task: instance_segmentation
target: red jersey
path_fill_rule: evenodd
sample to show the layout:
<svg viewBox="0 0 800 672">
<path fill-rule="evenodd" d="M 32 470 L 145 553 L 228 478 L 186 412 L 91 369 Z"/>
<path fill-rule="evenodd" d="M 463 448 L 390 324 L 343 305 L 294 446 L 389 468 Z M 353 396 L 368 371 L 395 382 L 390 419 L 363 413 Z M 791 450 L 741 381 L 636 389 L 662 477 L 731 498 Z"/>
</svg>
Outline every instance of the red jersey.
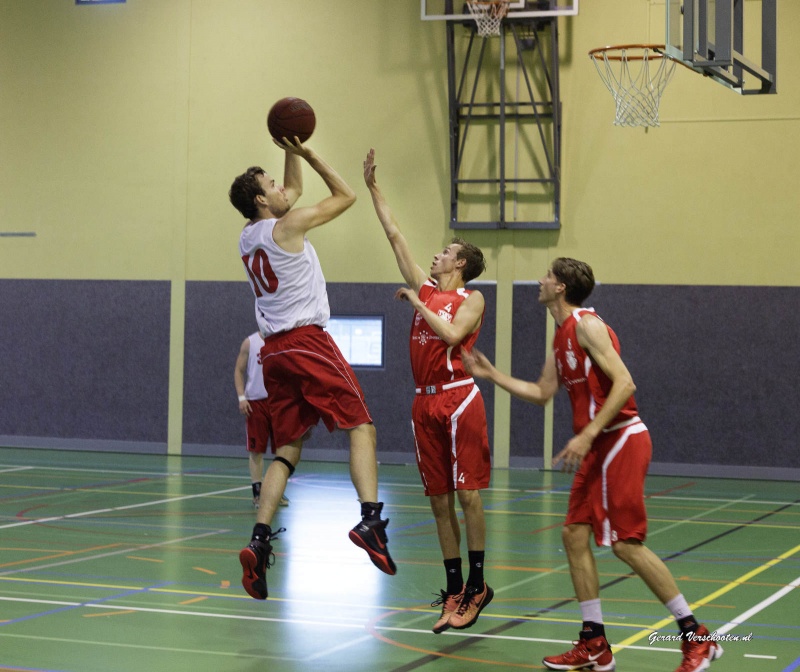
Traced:
<svg viewBox="0 0 800 672">
<path fill-rule="evenodd" d="M 576 435 L 593 419 L 606 401 L 612 382 L 608 377 L 583 349 L 580 345 L 576 333 L 576 326 L 584 314 L 591 314 L 597 316 L 592 308 L 579 308 L 574 311 L 556 331 L 553 343 L 553 350 L 558 372 L 559 383 L 564 386 L 569 394 L 573 412 L 573 431 Z M 639 412 L 632 394 L 617 416 L 608 424 L 607 429 L 637 417 Z M 614 348 L 619 355 L 620 349 L 618 338 L 612 329 L 606 326 Z"/>
<path fill-rule="evenodd" d="M 469 377 L 464 368 L 461 359 L 461 348 L 472 349 L 478 337 L 480 329 L 466 336 L 459 345 L 449 346 L 435 333 L 419 312 L 415 311 L 410 336 L 410 354 L 412 371 L 417 388 Z M 425 305 L 441 318 L 448 322 L 452 321 L 460 305 L 472 292 L 464 288 L 450 291 L 439 291 L 435 282 L 430 279 L 421 286 L 418 296 Z"/>
</svg>

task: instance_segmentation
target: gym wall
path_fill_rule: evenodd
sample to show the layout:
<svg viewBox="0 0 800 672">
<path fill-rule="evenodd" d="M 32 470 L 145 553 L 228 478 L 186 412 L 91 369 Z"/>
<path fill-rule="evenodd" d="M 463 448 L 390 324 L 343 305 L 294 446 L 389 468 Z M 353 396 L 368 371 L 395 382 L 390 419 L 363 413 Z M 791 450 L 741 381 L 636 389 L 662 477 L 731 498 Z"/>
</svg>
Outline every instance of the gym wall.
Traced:
<svg viewBox="0 0 800 672">
<path fill-rule="evenodd" d="M 361 376 L 380 431 L 397 454 L 409 397 L 406 342 L 409 318 L 390 296 L 401 279 L 362 182 L 362 161 L 369 147 L 377 149 L 378 179 L 422 267 L 455 234 L 448 226 L 449 187 L 445 33 L 443 24 L 420 21 L 417 2 L 281 0 L 129 0 L 123 4 L 77 6 L 67 0 L 0 0 L 0 445 L 190 452 L 237 444 L 241 421 L 232 403 L 232 364 L 241 339 L 254 328 L 247 315 L 250 301 L 236 248 L 242 219 L 226 200 L 233 176 L 258 163 L 281 180 L 283 157 L 267 138 L 264 115 L 273 101 L 288 94 L 307 98 L 317 111 L 318 127 L 309 144 L 355 188 L 360 198 L 346 215 L 310 234 L 329 282 L 333 313 L 352 296 L 382 305 L 396 332 L 387 342 L 387 355 L 398 368 L 383 379 Z M 647 131 L 613 127 L 613 103 L 585 53 L 601 44 L 663 40 L 664 0 L 582 2 L 580 16 L 561 21 L 562 227 L 559 231 L 467 231 L 464 236 L 484 249 L 490 265 L 483 279 L 494 284 L 490 348 L 500 366 L 527 377 L 537 376 L 547 349 L 547 323 L 532 286 L 555 256 L 573 256 L 591 263 L 601 284 L 591 301 L 619 333 L 625 358 L 636 379 L 642 415 L 654 433 L 655 460 L 673 471 L 708 463 L 726 475 L 768 473 L 794 477 L 797 393 L 792 383 L 800 356 L 795 318 L 800 272 L 794 258 L 800 235 L 793 223 L 800 201 L 795 185 L 800 153 L 797 46 L 800 4 L 779 7 L 778 96 L 740 96 L 698 75 L 679 71 L 663 97 L 660 128 Z M 563 397 L 555 403 L 553 435 L 547 436 L 546 413 L 483 387 L 490 412 L 496 465 L 540 466 L 548 440 L 558 450 L 569 429 Z M 302 205 L 325 197 L 322 181 L 307 169 Z M 203 390 L 211 375 L 220 392 L 219 401 Z M 342 452 L 336 434 L 317 448 Z M 240 308 L 231 299 L 238 285 L 245 294 Z M 203 418 L 216 418 L 229 429 L 212 428 Z"/>
</svg>

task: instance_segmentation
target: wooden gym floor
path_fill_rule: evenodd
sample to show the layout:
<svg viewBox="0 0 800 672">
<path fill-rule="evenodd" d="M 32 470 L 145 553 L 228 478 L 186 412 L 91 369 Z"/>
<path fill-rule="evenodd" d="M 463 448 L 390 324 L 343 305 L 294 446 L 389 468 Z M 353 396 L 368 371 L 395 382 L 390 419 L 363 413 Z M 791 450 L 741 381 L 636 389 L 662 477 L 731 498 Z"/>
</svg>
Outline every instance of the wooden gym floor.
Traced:
<svg viewBox="0 0 800 672">
<path fill-rule="evenodd" d="M 287 527 L 275 545 L 276 563 L 268 573 L 270 600 L 254 601 L 241 590 L 238 551 L 248 541 L 254 519 L 245 458 L 188 458 L 0 448 L 0 669 L 70 672 L 184 671 L 429 671 L 433 672 L 543 669 L 540 658 L 569 649 L 581 622 L 559 536 L 571 478 L 559 473 L 528 470 L 497 470 L 484 497 L 488 526 L 486 576 L 496 596 L 472 629 L 435 635 L 429 631 L 439 611 L 429 605 L 443 584 L 443 570 L 431 516 L 414 466 L 381 465 L 381 492 L 390 519 L 390 547 L 399 569 L 395 578 L 380 573 L 346 537 L 360 514 L 345 464 L 303 462 L 286 490 L 291 506 L 280 510 L 273 527 Z M 797 483 L 653 476 L 648 479 L 649 546 L 667 561 L 682 590 L 708 628 L 736 641 L 723 642 L 725 655 L 711 667 L 719 672 L 800 671 L 800 564 L 800 488 Z M 609 550 L 597 549 L 605 617 L 620 672 L 674 671 L 680 660 L 675 642 L 650 642 L 651 633 L 670 635 L 676 631 L 666 610 Z"/>
</svg>

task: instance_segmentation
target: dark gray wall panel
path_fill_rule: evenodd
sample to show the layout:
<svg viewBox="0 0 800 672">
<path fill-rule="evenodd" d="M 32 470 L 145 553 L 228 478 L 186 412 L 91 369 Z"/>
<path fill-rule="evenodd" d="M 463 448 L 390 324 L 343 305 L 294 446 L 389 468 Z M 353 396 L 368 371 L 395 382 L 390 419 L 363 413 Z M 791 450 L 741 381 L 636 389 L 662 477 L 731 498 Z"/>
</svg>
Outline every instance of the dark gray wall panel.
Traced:
<svg viewBox="0 0 800 672">
<path fill-rule="evenodd" d="M 12 280 L 0 280 L 0 341 L 2 349 L 2 368 L 0 390 L 0 435 L 161 443 L 166 450 L 169 358 L 170 285 L 166 282 L 63 280 Z"/>
<path fill-rule="evenodd" d="M 248 282 L 194 282 L 186 282 L 185 321 L 183 431 L 183 444 L 240 445 L 245 456 L 245 422 L 238 410 L 238 402 L 233 380 L 234 365 L 243 339 L 257 329 L 254 314 L 254 301 L 252 291 Z"/>
<path fill-rule="evenodd" d="M 511 372 L 514 377 L 536 381 L 540 375 L 545 356 L 546 334 L 546 311 L 538 302 L 539 284 L 515 284 L 513 292 L 512 341 L 512 353 Z M 542 408 L 513 397 L 511 403 L 510 448 L 510 457 L 533 458 L 543 458 L 544 415 Z"/>
</svg>

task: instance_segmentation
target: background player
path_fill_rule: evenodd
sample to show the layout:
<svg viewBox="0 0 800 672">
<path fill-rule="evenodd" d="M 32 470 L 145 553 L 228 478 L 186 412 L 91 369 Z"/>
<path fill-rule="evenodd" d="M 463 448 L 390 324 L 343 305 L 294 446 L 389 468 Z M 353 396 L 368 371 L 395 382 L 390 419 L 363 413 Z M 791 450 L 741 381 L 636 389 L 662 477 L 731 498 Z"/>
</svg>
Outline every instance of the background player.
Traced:
<svg viewBox="0 0 800 672">
<path fill-rule="evenodd" d="M 325 282 L 317 254 L 305 236 L 308 231 L 334 219 L 354 203 L 356 195 L 346 182 L 310 148 L 283 138 L 283 142 L 273 141 L 285 151 L 284 187 L 259 167 L 252 167 L 234 180 L 229 193 L 231 202 L 248 220 L 240 236 L 240 253 L 255 296 L 256 318 L 265 343 L 261 353 L 277 455 L 267 470 L 251 543 L 239 553 L 243 571 L 242 585 L 254 599 L 267 598 L 266 570 L 275 537 L 269 525 L 285 486 L 300 459 L 303 440 L 321 418 L 330 432 L 336 427 L 348 431 L 350 443 L 350 474 L 361 504 L 362 521 L 348 533 L 352 542 L 367 551 L 373 563 L 389 575 L 397 571 L 389 554 L 385 530 L 388 520 L 380 520 L 383 503 L 377 501 L 378 488 L 375 429 L 355 374 L 325 329 L 330 313 Z M 312 207 L 291 208 L 302 193 L 301 159 L 308 163 L 330 189 L 330 195 Z"/>
<path fill-rule="evenodd" d="M 563 470 L 576 472 L 571 491 L 566 519 L 562 534 L 573 585 L 581 608 L 583 627 L 572 651 L 542 659 L 545 667 L 555 670 L 591 669 L 600 672 L 615 670 L 615 662 L 605 634 L 599 594 L 599 576 L 590 543 L 593 532 L 597 545 L 611 546 L 615 555 L 629 565 L 674 616 L 681 631 L 683 660 L 676 672 L 694 672 L 707 669 L 711 661 L 722 656 L 722 647 L 708 639 L 708 629 L 697 622 L 665 563 L 643 544 L 648 527 L 644 500 L 644 484 L 652 450 L 649 432 L 638 415 L 632 378 L 621 357 L 617 335 L 589 308 L 580 308 L 596 284 L 590 265 L 570 258 L 557 258 L 540 281 L 539 302 L 548 308 L 558 327 L 553 342 L 553 353 L 547 358 L 538 382 L 527 382 L 501 373 L 478 351 L 464 356 L 466 368 L 474 375 L 488 379 L 521 399 L 544 406 L 556 393 L 560 385 L 567 389 L 572 407 L 574 436 L 553 459 L 554 467 L 563 462 Z"/>
<path fill-rule="evenodd" d="M 273 455 L 276 447 L 271 439 L 271 422 L 267 402 L 267 394 L 263 380 L 263 372 L 260 357 L 260 350 L 264 344 L 263 338 L 256 332 L 245 338 L 241 345 L 234 369 L 234 382 L 238 398 L 239 412 L 246 417 L 246 443 L 253 496 L 253 506 L 259 508 L 261 487 L 264 476 L 263 457 L 270 441 Z M 289 502 L 285 496 L 281 496 L 279 504 L 286 507 Z"/>
<path fill-rule="evenodd" d="M 465 289 L 465 284 L 485 271 L 485 261 L 480 249 L 457 238 L 434 258 L 430 272 L 431 278 L 414 262 L 407 243 L 375 179 L 374 150 L 370 150 L 364 163 L 364 175 L 376 212 L 394 252 L 400 270 L 409 287 L 398 290 L 397 297 L 408 301 L 415 309 L 410 340 L 411 366 L 417 388 L 412 410 L 412 421 L 418 466 L 435 520 L 446 572 L 447 586 L 434 606 L 442 605 L 442 614 L 432 629 L 437 634 L 451 627 L 459 629 L 470 627 L 493 596 L 493 590 L 484 582 L 485 522 L 480 489 L 488 487 L 490 476 L 490 457 L 485 410 L 482 395 L 461 364 L 461 353 L 477 340 L 484 313 L 484 299 L 479 291 Z M 455 508 L 454 491 L 464 513 L 470 569 L 466 585 L 463 580 L 460 552 L 460 527 Z"/>
</svg>

